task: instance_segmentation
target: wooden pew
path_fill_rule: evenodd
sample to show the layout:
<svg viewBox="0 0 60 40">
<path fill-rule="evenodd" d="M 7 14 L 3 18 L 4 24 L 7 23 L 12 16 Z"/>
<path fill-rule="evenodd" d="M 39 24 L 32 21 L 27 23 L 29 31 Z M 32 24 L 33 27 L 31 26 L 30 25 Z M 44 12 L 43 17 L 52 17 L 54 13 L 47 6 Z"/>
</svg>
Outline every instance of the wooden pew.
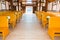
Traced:
<svg viewBox="0 0 60 40">
<path fill-rule="evenodd" d="M 0 16 L 0 37 L 2 37 L 2 40 L 5 40 L 5 38 L 9 33 L 10 32 L 9 29 L 9 21 L 7 16 Z"/>
<path fill-rule="evenodd" d="M 16 11 L 1 11 L 0 13 L 0 17 L 1 15 L 6 16 L 10 16 L 11 20 L 10 18 L 10 27 L 11 25 L 13 29 L 16 25 L 17 21 L 19 21 L 21 18 L 23 14 L 22 12 Z"/>
<path fill-rule="evenodd" d="M 45 11 L 38 11 L 36 12 L 35 12 L 38 19 L 40 22 L 42 19 L 42 13 Z"/>
<path fill-rule="evenodd" d="M 47 16 L 54 17 L 52 16 L 56 16 L 52 14 L 47 12 L 43 12 L 45 13 L 42 13 L 42 24 L 43 28 L 47 28 L 46 27 L 48 24 L 48 20 Z"/>
<path fill-rule="evenodd" d="M 52 40 L 55 40 L 53 39 L 57 36 L 60 36 L 60 17 L 56 17 L 58 16 L 54 17 L 50 17 L 49 22 L 48 29 L 48 33 Z"/>
<path fill-rule="evenodd" d="M 22 17 L 23 13 L 20 11 L 15 11 L 16 16 L 17 18 L 17 22 L 19 22 Z"/>
<path fill-rule="evenodd" d="M 1 39 L 4 40 L 5 40 L 5 37 L 9 34 L 10 30 L 9 27 L 10 29 L 10 23 L 12 26 L 13 29 L 16 25 L 16 21 L 22 17 L 22 12 L 17 12 L 17 14 L 14 13 L 17 11 L 1 11 L 0 14 L 0 36 L 4 37 Z M 16 17 L 16 15 L 17 15 L 17 16 Z"/>
<path fill-rule="evenodd" d="M 16 14 L 15 16 L 14 12 L 8 12 L 10 13 L 7 12 L 2 15 L 6 16 L 10 16 L 10 26 L 13 28 L 15 28 L 16 24 Z"/>
</svg>

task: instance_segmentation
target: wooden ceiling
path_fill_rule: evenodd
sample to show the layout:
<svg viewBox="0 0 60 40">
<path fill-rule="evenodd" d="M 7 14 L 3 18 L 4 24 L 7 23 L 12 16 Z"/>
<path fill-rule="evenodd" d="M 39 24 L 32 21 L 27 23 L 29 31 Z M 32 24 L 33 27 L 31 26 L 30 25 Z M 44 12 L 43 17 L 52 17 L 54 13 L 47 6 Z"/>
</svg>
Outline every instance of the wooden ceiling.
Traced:
<svg viewBox="0 0 60 40">
<path fill-rule="evenodd" d="M 54 0 L 47 0 L 50 2 L 56 1 Z"/>
<path fill-rule="evenodd" d="M 56 1 L 54 0 L 46 0 L 50 2 Z M 20 2 L 23 1 L 27 1 L 25 0 L 19 0 Z M 38 0 L 31 0 L 34 1 L 40 1 Z"/>
<path fill-rule="evenodd" d="M 56 1 L 54 0 L 46 0 L 50 2 Z M 20 2 L 25 1 L 27 0 L 18 0 Z M 37 0 L 31 0 L 34 1 L 39 1 Z M 10 0 L 5 0 L 8 1 L 12 1 Z"/>
</svg>

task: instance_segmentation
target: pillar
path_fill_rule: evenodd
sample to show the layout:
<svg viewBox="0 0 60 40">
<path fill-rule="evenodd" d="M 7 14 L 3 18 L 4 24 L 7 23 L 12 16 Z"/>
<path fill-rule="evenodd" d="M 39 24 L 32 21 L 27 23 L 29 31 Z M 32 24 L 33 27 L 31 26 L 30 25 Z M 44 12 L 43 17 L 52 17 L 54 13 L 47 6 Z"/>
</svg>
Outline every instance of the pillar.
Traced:
<svg viewBox="0 0 60 40">
<path fill-rule="evenodd" d="M 45 7 L 45 12 L 47 12 L 48 6 L 48 0 L 46 0 Z"/>
<path fill-rule="evenodd" d="M 10 2 L 6 1 L 6 10 L 9 10 L 9 3 Z"/>
</svg>

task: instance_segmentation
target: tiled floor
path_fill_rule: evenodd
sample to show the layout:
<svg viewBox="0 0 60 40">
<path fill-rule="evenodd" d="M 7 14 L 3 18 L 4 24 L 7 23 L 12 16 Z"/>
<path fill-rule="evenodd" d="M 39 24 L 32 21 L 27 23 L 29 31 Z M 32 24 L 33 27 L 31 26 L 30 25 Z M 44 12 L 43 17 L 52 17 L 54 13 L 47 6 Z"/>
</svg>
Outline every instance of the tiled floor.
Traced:
<svg viewBox="0 0 60 40">
<path fill-rule="evenodd" d="M 15 29 L 7 36 L 6 40 L 51 40 L 46 31 L 47 30 L 45 30 L 41 27 L 40 23 L 37 19 L 36 15 L 31 13 L 32 14 L 27 13 L 29 14 L 24 14 L 20 22 L 21 23 L 18 23 Z"/>
</svg>

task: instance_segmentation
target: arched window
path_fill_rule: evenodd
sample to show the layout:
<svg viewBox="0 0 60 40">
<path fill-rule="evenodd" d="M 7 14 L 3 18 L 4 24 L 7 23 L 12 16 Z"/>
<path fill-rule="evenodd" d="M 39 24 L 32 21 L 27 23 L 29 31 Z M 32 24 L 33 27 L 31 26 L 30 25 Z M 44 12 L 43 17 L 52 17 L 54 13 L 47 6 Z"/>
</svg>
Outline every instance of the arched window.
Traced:
<svg viewBox="0 0 60 40">
<path fill-rule="evenodd" d="M 53 1 L 55 2 L 48 3 L 48 10 L 58 12 L 60 11 L 60 5 L 59 1 Z"/>
<path fill-rule="evenodd" d="M 1 10 L 5 10 L 6 8 L 5 1 L 1 1 Z"/>
</svg>

